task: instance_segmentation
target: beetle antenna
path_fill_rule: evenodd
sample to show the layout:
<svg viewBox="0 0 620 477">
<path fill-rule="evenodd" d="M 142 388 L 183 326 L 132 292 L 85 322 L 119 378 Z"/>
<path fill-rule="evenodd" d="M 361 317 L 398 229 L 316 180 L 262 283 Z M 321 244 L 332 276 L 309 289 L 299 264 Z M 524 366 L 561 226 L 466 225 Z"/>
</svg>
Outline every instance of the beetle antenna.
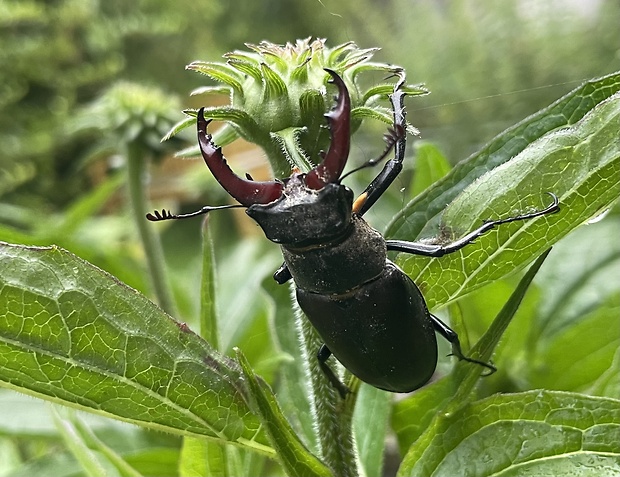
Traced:
<svg viewBox="0 0 620 477">
<path fill-rule="evenodd" d="M 375 166 L 385 159 L 398 141 L 403 138 L 406 134 L 405 128 L 401 125 L 395 125 L 395 128 L 390 127 L 384 137 L 386 143 L 386 147 L 380 156 L 369 160 L 343 175 L 338 181 L 339 183 L 348 176 L 362 169 Z"/>
<path fill-rule="evenodd" d="M 165 209 L 162 209 L 160 213 L 160 211 L 156 210 L 152 213 L 147 213 L 146 216 L 147 219 L 154 222 L 159 221 L 174 219 L 184 219 L 206 214 L 212 211 L 217 210 L 229 209 L 233 208 L 246 207 L 241 204 L 230 204 L 232 205 L 212 206 L 205 206 L 198 210 L 197 211 L 185 214 L 173 214 Z"/>
</svg>

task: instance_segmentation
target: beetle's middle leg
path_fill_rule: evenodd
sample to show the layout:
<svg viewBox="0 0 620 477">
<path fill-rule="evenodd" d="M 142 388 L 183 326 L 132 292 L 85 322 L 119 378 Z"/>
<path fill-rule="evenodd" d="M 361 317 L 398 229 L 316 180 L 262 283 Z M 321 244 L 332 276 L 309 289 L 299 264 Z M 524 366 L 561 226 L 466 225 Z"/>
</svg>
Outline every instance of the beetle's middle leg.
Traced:
<svg viewBox="0 0 620 477">
<path fill-rule="evenodd" d="M 463 360 L 480 365 L 488 369 L 489 371 L 486 375 L 493 374 L 497 369 L 496 367 L 488 363 L 465 356 L 462 351 L 458 334 L 437 317 L 431 314 L 430 316 L 433 326 L 437 332 L 441 335 L 451 344 L 452 350 L 452 355 L 456 356 L 459 360 Z"/>
<path fill-rule="evenodd" d="M 320 367 L 322 371 L 326 376 L 332 385 L 336 388 L 342 399 L 346 398 L 347 394 L 351 392 L 349 388 L 344 384 L 340 380 L 329 366 L 327 363 L 327 359 L 332 355 L 331 351 L 324 343 L 319 349 L 317 353 L 317 358 Z"/>
<path fill-rule="evenodd" d="M 548 192 L 554 201 L 551 204 L 543 209 L 534 212 L 507 218 L 495 220 L 487 220 L 483 222 L 483 225 L 469 233 L 463 237 L 451 243 L 443 245 L 404 241 L 400 240 L 387 240 L 386 243 L 388 251 L 396 251 L 409 253 L 423 256 L 438 257 L 455 252 L 474 242 L 474 240 L 493 228 L 498 225 L 511 222 L 525 220 L 548 214 L 559 212 L 559 199 L 555 194 Z"/>
</svg>

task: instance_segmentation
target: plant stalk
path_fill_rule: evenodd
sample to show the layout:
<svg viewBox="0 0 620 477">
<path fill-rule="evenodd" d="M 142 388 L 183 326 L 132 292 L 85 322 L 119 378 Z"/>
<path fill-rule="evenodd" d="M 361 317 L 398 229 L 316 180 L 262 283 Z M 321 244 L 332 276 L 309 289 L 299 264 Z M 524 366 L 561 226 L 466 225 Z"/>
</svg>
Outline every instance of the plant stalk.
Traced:
<svg viewBox="0 0 620 477">
<path fill-rule="evenodd" d="M 356 396 L 355 391 L 343 399 L 329 381 L 318 365 L 316 353 L 322 343 L 318 335 L 305 316 L 300 311 L 297 318 L 301 328 L 301 333 L 311 381 L 312 405 L 318 437 L 320 453 L 324 463 L 332 469 L 335 477 L 353 477 L 359 475 L 352 431 L 352 416 Z"/>
<path fill-rule="evenodd" d="M 128 186 L 133 218 L 139 233 L 145 254 L 153 288 L 159 304 L 163 310 L 172 316 L 176 316 L 176 307 L 168 284 L 162 247 L 158 235 L 154 233 L 145 217 L 146 212 L 145 173 L 147 151 L 136 140 L 127 144 L 127 162 Z"/>
</svg>

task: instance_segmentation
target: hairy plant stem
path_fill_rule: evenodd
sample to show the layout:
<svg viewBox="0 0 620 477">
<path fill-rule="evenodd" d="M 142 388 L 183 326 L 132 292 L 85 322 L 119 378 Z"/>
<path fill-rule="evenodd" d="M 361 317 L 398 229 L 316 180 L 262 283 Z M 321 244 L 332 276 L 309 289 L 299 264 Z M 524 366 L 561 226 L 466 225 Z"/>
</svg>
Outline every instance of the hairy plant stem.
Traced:
<svg viewBox="0 0 620 477">
<path fill-rule="evenodd" d="M 320 338 L 305 316 L 299 311 L 298 316 L 305 353 L 310 374 L 313 412 L 315 416 L 315 423 L 321 457 L 326 465 L 332 469 L 335 477 L 353 477 L 358 475 L 357 460 L 352 431 L 352 416 L 356 397 L 355 393 L 349 394 L 346 399 L 342 399 L 320 368 L 316 357 L 316 353 L 322 343 Z"/>
<path fill-rule="evenodd" d="M 176 309 L 166 275 L 163 253 L 159 237 L 153 230 L 145 217 L 147 211 L 145 189 L 144 184 L 147 150 L 135 140 L 127 144 L 126 151 L 128 182 L 128 187 L 133 218 L 139 233 L 145 254 L 153 288 L 159 304 L 163 310 L 172 316 L 176 316 Z"/>
</svg>

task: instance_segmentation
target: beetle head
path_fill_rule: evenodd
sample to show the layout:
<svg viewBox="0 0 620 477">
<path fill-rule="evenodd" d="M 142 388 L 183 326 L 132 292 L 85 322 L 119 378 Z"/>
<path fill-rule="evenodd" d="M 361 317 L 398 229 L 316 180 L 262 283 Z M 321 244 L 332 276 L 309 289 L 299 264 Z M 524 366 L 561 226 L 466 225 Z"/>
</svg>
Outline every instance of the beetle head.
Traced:
<svg viewBox="0 0 620 477">
<path fill-rule="evenodd" d="M 207 129 L 208 124 L 201 108 L 197 119 L 199 144 L 203 158 L 216 179 L 229 194 L 247 208 L 246 212 L 263 228 L 267 238 L 277 243 L 304 246 L 314 242 L 319 243 L 342 235 L 351 222 L 353 191 L 338 183 L 348 157 L 350 145 L 350 117 L 351 107 L 349 94 L 342 78 L 333 71 L 326 69 L 339 90 L 336 105 L 326 116 L 331 134 L 331 142 L 322 162 L 306 174 L 295 173 L 283 182 L 277 181 L 259 182 L 240 178 L 231 170 L 223 156 L 220 148 L 214 145 Z"/>
<path fill-rule="evenodd" d="M 302 174 L 294 174 L 286 181 L 286 185 L 280 198 L 268 204 L 258 204 L 250 206 L 245 212 L 260 225 L 268 239 L 277 243 L 300 247 L 315 243 L 323 243 L 327 240 L 334 239 L 342 235 L 347 229 L 351 222 L 353 193 L 348 187 L 335 183 L 329 183 L 319 190 L 310 189 L 305 182 L 306 176 Z"/>
</svg>

